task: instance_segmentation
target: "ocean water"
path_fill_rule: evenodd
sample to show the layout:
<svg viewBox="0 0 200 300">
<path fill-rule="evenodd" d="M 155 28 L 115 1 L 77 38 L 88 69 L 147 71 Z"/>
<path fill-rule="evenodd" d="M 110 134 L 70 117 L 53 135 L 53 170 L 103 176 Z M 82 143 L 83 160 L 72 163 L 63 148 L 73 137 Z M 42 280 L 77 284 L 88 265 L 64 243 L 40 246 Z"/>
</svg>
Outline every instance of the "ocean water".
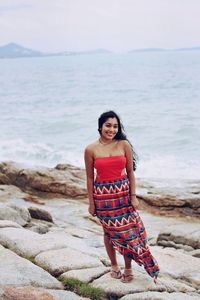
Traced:
<svg viewBox="0 0 200 300">
<path fill-rule="evenodd" d="M 97 121 L 100 114 L 107 110 L 115 110 L 120 116 L 125 128 L 127 136 L 132 143 L 139 157 L 139 161 L 136 176 L 146 178 L 171 178 L 200 179 L 200 51 L 168 51 L 164 52 L 144 52 L 128 54 L 104 54 L 82 55 L 35 58 L 0 59 L 0 161 L 12 160 L 32 165 L 54 166 L 58 163 L 69 163 L 79 166 L 84 166 L 83 154 L 85 146 L 99 137 L 97 129 Z"/>
</svg>

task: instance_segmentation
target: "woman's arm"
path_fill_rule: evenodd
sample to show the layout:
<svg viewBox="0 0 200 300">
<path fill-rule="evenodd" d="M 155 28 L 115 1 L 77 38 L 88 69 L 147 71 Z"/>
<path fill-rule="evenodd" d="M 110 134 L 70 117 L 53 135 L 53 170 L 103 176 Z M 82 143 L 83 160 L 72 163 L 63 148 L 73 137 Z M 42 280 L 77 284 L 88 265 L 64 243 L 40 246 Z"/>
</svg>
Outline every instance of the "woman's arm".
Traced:
<svg viewBox="0 0 200 300">
<path fill-rule="evenodd" d="M 138 208 L 139 204 L 139 202 L 137 198 L 136 197 L 136 190 L 135 177 L 133 169 L 133 152 L 131 146 L 128 141 L 124 141 L 124 145 L 126 158 L 127 160 L 126 167 L 127 175 L 129 179 L 130 185 L 130 191 L 131 201 L 132 205 L 136 208 Z"/>
<path fill-rule="evenodd" d="M 86 172 L 87 182 L 87 190 L 89 202 L 89 213 L 93 215 L 95 214 L 95 207 L 93 197 L 93 191 L 94 177 L 94 173 L 93 156 L 93 152 L 90 147 L 86 147 L 84 155 Z"/>
</svg>

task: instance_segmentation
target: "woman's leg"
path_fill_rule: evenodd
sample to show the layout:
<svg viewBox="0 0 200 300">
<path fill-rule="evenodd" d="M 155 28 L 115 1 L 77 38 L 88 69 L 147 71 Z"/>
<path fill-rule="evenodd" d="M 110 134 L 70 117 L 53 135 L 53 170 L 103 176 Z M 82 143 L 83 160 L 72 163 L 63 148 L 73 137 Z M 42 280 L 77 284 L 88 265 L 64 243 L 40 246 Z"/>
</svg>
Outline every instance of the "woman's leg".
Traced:
<svg viewBox="0 0 200 300">
<path fill-rule="evenodd" d="M 127 282 L 131 282 L 133 279 L 132 268 L 131 263 L 132 261 L 128 256 L 124 255 L 124 260 L 125 264 L 124 273 L 123 272 L 121 281 L 125 283 Z"/>
<path fill-rule="evenodd" d="M 110 272 L 111 277 L 116 278 L 114 279 L 119 279 L 123 276 L 122 275 L 121 271 L 117 263 L 116 254 L 115 250 L 111 243 L 108 235 L 104 234 L 104 242 L 106 250 L 111 262 L 111 274 Z"/>
<path fill-rule="evenodd" d="M 108 235 L 104 234 L 104 242 L 106 250 L 111 262 L 111 264 L 113 267 L 118 265 L 117 262 L 116 258 L 116 254 L 115 250 L 111 244 L 110 245 L 110 240 Z"/>
<path fill-rule="evenodd" d="M 125 269 L 131 269 L 132 265 L 131 267 L 132 258 L 131 260 L 128 256 L 124 255 Z"/>
</svg>

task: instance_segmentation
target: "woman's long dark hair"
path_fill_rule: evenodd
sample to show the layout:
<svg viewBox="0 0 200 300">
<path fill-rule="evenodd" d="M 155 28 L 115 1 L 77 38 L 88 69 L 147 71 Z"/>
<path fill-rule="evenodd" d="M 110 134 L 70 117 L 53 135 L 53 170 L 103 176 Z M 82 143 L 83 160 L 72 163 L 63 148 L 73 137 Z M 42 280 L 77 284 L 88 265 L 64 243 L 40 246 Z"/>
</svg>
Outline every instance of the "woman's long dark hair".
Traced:
<svg viewBox="0 0 200 300">
<path fill-rule="evenodd" d="M 116 118 L 118 123 L 118 131 L 114 138 L 117 140 L 127 140 L 131 146 L 133 153 L 133 169 L 135 172 L 137 165 L 138 157 L 132 145 L 129 140 L 128 140 L 126 135 L 125 132 L 123 124 L 121 122 L 120 118 L 115 112 L 111 110 L 112 111 L 108 111 L 101 114 L 98 120 L 98 130 L 101 135 L 101 130 L 103 125 L 107 120 L 109 118 Z"/>
</svg>

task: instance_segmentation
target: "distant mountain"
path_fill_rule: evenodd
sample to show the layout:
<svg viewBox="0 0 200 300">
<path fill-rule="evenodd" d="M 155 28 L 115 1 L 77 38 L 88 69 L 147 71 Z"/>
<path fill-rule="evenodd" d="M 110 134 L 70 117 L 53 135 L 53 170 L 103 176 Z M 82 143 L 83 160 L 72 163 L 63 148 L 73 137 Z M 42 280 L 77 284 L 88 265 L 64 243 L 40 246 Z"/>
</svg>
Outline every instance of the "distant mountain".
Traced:
<svg viewBox="0 0 200 300">
<path fill-rule="evenodd" d="M 177 51 L 200 51 L 200 47 L 193 47 L 189 48 L 179 48 L 173 50 Z"/>
<path fill-rule="evenodd" d="M 166 49 L 160 48 L 141 48 L 137 49 L 134 49 L 130 51 L 129 52 L 129 53 L 140 52 L 157 52 L 166 51 Z"/>
<path fill-rule="evenodd" d="M 42 56 L 45 55 L 41 52 L 26 48 L 17 44 L 13 43 L 10 43 L 4 46 L 0 47 L 0 58 L 9 58 L 26 57 Z"/>
<path fill-rule="evenodd" d="M 95 49 L 97 50 L 83 51 L 66 51 L 53 54 L 56 55 L 78 55 L 93 54 L 107 54 L 112 53 L 111 51 L 104 49 Z"/>
<path fill-rule="evenodd" d="M 143 52 L 157 52 L 172 51 L 200 51 L 200 47 L 192 47 L 190 48 L 178 48 L 172 49 L 156 48 L 148 48 L 134 49 L 128 52 L 128 53 Z"/>
<path fill-rule="evenodd" d="M 110 53 L 112 52 L 104 49 L 99 49 L 88 51 L 66 51 L 55 53 L 43 53 L 35 50 L 29 49 L 15 43 L 10 43 L 1 47 L 0 48 L 0 58 L 11 58 L 28 57 L 55 56 L 61 56 L 74 55 L 93 54 L 101 54 Z"/>
</svg>

